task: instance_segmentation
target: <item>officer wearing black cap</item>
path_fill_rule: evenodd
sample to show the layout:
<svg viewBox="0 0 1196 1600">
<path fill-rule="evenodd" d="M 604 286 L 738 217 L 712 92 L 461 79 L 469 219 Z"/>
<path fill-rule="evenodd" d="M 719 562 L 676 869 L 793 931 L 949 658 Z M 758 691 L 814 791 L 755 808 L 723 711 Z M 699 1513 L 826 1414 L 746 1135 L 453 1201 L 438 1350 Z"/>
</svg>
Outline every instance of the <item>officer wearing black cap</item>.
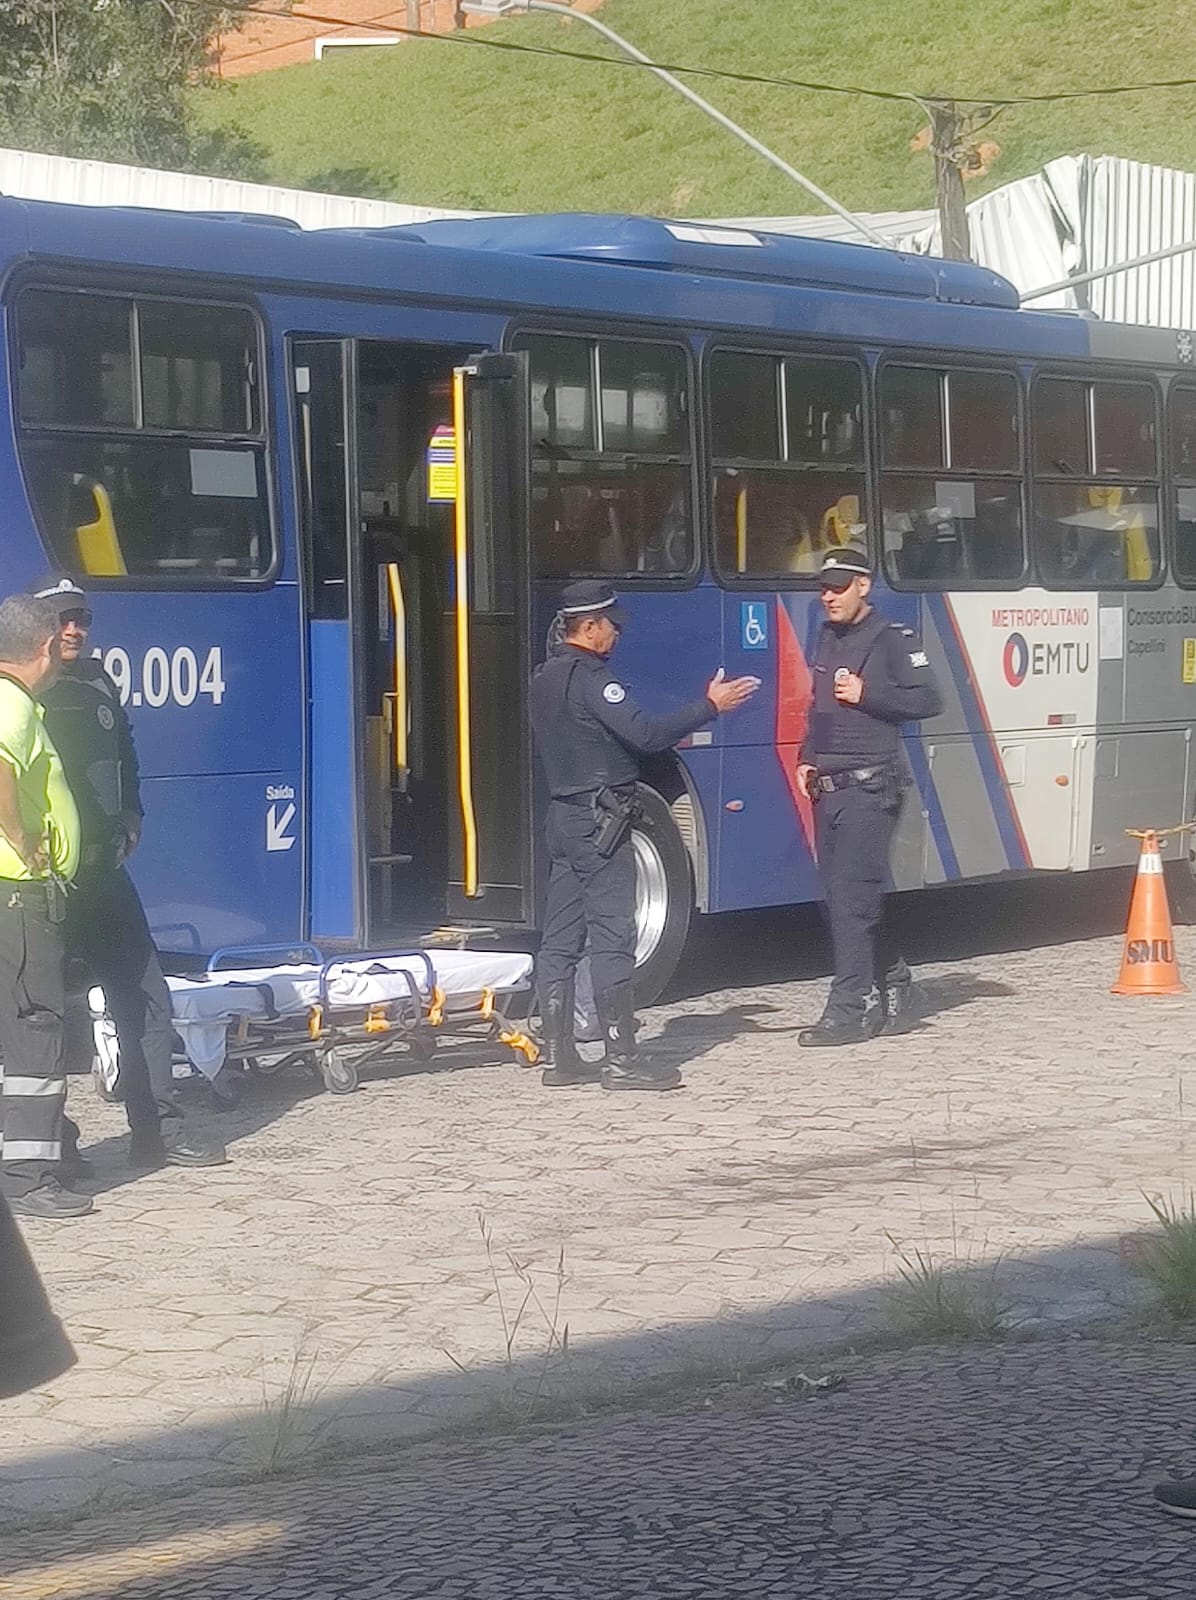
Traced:
<svg viewBox="0 0 1196 1600">
<path fill-rule="evenodd" d="M 170 998 L 140 899 L 124 864 L 140 842 L 142 823 L 139 769 L 131 728 L 116 687 L 98 660 L 86 653 L 92 618 L 85 593 L 74 579 L 53 574 L 33 586 L 33 594 L 54 604 L 58 612 L 61 674 L 43 696 L 45 723 L 59 751 L 65 775 L 79 812 L 82 831 L 81 864 L 67 902 L 66 933 L 68 954 L 81 960 L 102 989 L 118 1034 L 121 1091 L 131 1131 L 130 1161 L 136 1167 L 217 1165 L 226 1159 L 223 1144 L 200 1134 L 185 1122 L 174 1092 Z"/>
<path fill-rule="evenodd" d="M 692 731 L 744 703 L 760 685 L 750 676 L 728 682 L 720 668 L 701 698 L 670 714 L 652 715 L 637 706 L 608 663 L 626 619 L 609 584 L 585 580 L 564 589 L 547 660 L 534 671 L 529 694 L 529 716 L 551 796 L 546 822 L 551 867 L 537 975 L 547 1062 L 541 1081 L 553 1087 L 600 1080 L 605 1089 L 668 1090 L 680 1084 L 680 1071 L 647 1062 L 637 1049 L 632 988 L 635 941 L 635 865 L 630 838 L 640 757 L 667 750 Z M 574 980 L 588 934 L 596 1006 L 606 1042 L 606 1060 L 600 1067 L 580 1060 L 574 1044 Z"/>
<path fill-rule="evenodd" d="M 847 545 L 825 555 L 820 574 L 821 596 L 826 618 L 819 635 L 813 667 L 813 707 L 798 769 L 799 788 L 814 803 L 819 859 L 832 939 L 835 975 L 824 1014 L 817 1024 L 798 1033 L 803 1047 L 844 1045 L 869 1039 L 885 1028 L 896 1032 L 908 1007 L 910 971 L 885 934 L 884 919 L 890 844 L 906 781 L 900 746 L 900 724 L 935 716 L 941 708 L 939 692 L 925 653 L 912 631 L 883 617 L 870 605 L 871 575 L 866 553 Z"/>
</svg>

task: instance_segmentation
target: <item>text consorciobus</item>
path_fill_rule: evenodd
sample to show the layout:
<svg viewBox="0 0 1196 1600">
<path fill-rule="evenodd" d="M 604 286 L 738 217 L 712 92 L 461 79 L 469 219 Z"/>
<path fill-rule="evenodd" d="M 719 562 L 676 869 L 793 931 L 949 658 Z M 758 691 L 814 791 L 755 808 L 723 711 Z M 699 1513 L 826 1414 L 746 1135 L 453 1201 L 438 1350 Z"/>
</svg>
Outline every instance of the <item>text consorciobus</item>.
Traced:
<svg viewBox="0 0 1196 1600">
<path fill-rule="evenodd" d="M 1130 626 L 1150 626 L 1171 625 L 1196 626 L 1196 605 L 1188 604 L 1148 610 L 1132 608 L 1127 609 L 1127 621 Z"/>
</svg>

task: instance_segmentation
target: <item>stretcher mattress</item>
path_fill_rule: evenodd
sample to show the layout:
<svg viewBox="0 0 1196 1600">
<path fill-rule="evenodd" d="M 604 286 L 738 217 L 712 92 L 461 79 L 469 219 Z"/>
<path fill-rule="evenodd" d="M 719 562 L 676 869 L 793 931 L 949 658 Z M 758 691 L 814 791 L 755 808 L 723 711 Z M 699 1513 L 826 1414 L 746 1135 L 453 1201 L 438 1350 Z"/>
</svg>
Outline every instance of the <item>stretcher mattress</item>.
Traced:
<svg viewBox="0 0 1196 1600">
<path fill-rule="evenodd" d="M 224 1063 L 228 1026 L 244 1017 L 264 1025 L 304 1017 L 321 999 L 321 968 L 313 964 L 220 970 L 197 977 L 167 977 L 175 1028 L 191 1064 L 208 1078 L 214 1077 Z M 449 1014 L 477 1008 L 486 989 L 502 996 L 528 989 L 533 965 L 532 956 L 508 952 L 428 951 L 437 985 L 444 993 Z M 426 1005 L 430 998 L 426 965 L 421 955 L 381 957 L 360 956 L 336 963 L 328 972 L 327 999 L 331 1012 L 410 998 L 413 984 Z M 92 1013 L 98 1020 L 106 1012 L 102 990 L 96 989 L 88 996 Z"/>
</svg>

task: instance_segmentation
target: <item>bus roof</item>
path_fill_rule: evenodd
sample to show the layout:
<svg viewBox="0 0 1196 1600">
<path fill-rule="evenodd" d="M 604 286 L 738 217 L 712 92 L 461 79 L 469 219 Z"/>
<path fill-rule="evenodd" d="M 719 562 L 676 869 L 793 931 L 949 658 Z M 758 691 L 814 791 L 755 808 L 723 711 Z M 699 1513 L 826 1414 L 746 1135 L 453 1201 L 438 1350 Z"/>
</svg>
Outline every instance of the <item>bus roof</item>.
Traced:
<svg viewBox="0 0 1196 1600">
<path fill-rule="evenodd" d="M 1021 297 L 1012 283 L 989 270 L 970 263 L 949 262 L 860 245 L 716 225 L 668 221 L 645 216 L 567 213 L 436 220 L 371 231 L 389 236 L 419 238 L 428 243 L 518 255 L 604 262 L 622 265 L 916 298 L 1018 310 Z"/>
<path fill-rule="evenodd" d="M 22 263 L 218 278 L 273 293 L 348 299 L 395 296 L 495 313 L 623 318 L 647 323 L 731 329 L 750 335 L 789 333 L 839 340 L 935 345 L 1041 356 L 1088 354 L 1088 335 L 1082 319 L 1043 312 L 1023 316 L 1014 286 L 985 268 L 850 244 L 640 217 L 579 214 L 451 220 L 376 229 L 300 229 L 274 217 L 75 205 L 0 197 L 0 281 Z"/>
</svg>

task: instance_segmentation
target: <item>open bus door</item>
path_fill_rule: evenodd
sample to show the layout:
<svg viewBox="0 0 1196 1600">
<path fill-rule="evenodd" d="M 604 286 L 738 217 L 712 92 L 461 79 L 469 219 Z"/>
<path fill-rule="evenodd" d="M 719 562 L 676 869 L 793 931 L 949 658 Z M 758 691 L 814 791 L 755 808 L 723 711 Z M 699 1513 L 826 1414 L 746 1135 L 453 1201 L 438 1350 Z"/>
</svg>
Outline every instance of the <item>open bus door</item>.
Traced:
<svg viewBox="0 0 1196 1600">
<path fill-rule="evenodd" d="M 449 834 L 448 912 L 453 917 L 490 923 L 527 924 L 532 918 L 530 756 L 525 700 L 529 667 L 529 547 L 528 540 L 527 359 L 523 353 L 478 355 L 454 370 L 453 408 L 456 461 L 453 606 L 449 617 L 454 713 L 450 746 L 457 816 Z"/>
</svg>

